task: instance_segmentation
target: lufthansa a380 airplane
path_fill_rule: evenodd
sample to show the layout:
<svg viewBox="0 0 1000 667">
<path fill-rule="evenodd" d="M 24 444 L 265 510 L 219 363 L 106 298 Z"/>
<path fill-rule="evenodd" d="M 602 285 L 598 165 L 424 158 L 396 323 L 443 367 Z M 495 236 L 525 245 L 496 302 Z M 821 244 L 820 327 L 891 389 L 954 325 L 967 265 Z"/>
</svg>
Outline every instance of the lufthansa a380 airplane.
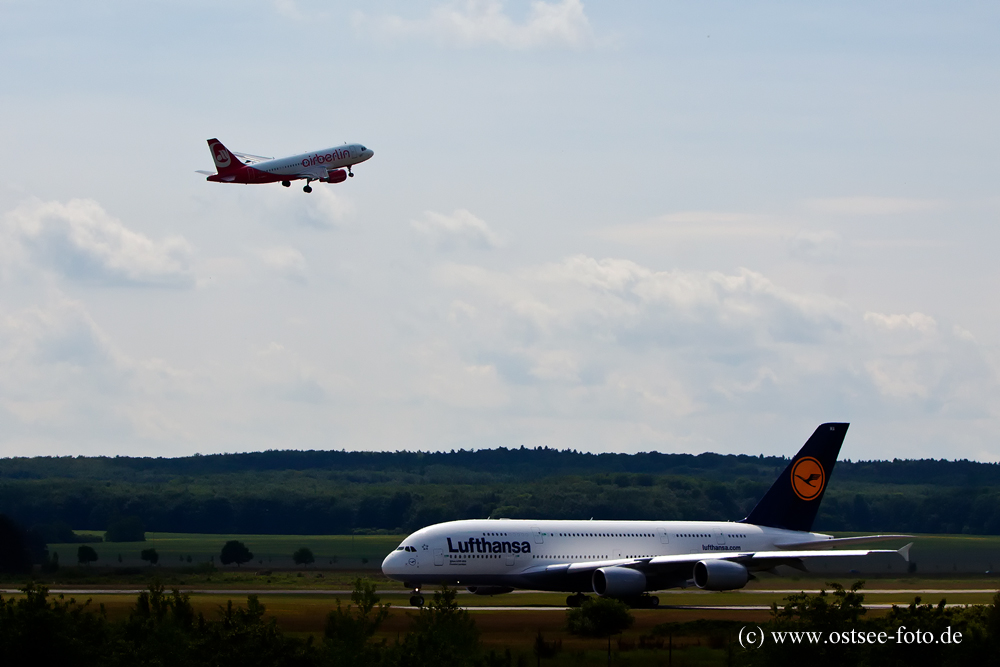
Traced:
<svg viewBox="0 0 1000 667">
<path fill-rule="evenodd" d="M 805 563 L 814 558 L 862 557 L 880 554 L 898 555 L 908 561 L 911 543 L 897 550 L 841 549 L 831 548 L 909 537 L 905 535 L 877 535 L 839 539 L 810 531 L 849 425 L 841 422 L 820 425 L 748 516 L 739 522 L 633 521 L 461 520 L 432 525 L 409 535 L 382 563 L 383 574 L 412 588 L 411 605 L 422 606 L 421 586 L 436 584 L 465 585 L 473 593 L 489 595 L 511 592 L 515 588 L 571 592 L 566 604 L 577 607 L 584 598 L 584 591 L 623 599 L 637 606 L 656 606 L 659 600 L 647 592 L 693 584 L 708 591 L 744 588 L 753 573 L 785 565 L 805 570 Z"/>
<path fill-rule="evenodd" d="M 374 151 L 359 144 L 349 144 L 283 158 L 269 158 L 230 151 L 217 139 L 212 138 L 208 143 L 217 171 L 216 173 L 201 170 L 197 172 L 208 176 L 206 180 L 214 182 L 248 184 L 281 182 L 283 186 L 289 187 L 292 180 L 306 179 L 303 192 L 312 193 L 311 181 L 334 183 L 343 182 L 349 176 L 353 177 L 352 166 L 369 159 L 374 155 Z"/>
</svg>

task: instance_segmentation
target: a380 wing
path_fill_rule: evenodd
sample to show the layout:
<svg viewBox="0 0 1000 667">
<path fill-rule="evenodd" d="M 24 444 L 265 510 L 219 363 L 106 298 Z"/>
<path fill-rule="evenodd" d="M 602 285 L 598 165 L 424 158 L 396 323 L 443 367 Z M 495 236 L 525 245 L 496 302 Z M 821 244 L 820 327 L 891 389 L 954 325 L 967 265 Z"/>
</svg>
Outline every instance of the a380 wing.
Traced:
<svg viewBox="0 0 1000 667">
<path fill-rule="evenodd" d="M 799 566 L 804 561 L 817 558 L 842 557 L 862 557 L 879 554 L 898 555 L 909 561 L 909 552 L 912 542 L 897 550 L 788 550 L 729 552 L 712 552 L 670 555 L 645 558 L 632 558 L 555 564 L 533 568 L 528 572 L 547 573 L 564 572 L 570 574 L 584 573 L 606 567 L 626 567 L 646 572 L 655 572 L 659 570 L 673 570 L 686 565 L 691 565 L 704 560 L 727 560 L 739 563 L 752 570 L 760 570 L 783 565 Z"/>
</svg>

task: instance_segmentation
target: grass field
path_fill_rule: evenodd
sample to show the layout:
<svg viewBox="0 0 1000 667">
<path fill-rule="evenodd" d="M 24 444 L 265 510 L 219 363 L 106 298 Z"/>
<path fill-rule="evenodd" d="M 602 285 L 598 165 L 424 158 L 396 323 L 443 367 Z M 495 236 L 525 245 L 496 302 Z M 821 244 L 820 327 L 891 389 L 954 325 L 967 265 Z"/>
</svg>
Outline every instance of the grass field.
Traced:
<svg viewBox="0 0 1000 667">
<path fill-rule="evenodd" d="M 381 634 L 391 640 L 407 630 L 414 611 L 406 608 L 409 596 L 399 583 L 383 578 L 379 569 L 383 557 L 398 545 L 403 536 L 298 536 L 147 533 L 146 543 L 91 543 L 100 559 L 90 566 L 75 567 L 77 544 L 50 544 L 50 553 L 59 553 L 62 569 L 43 578 L 52 587 L 106 589 L 108 593 L 77 594 L 78 599 L 92 598 L 94 605 L 103 605 L 112 619 L 126 615 L 135 602 L 135 594 L 110 594 L 113 588 L 137 590 L 158 579 L 168 588 L 221 590 L 232 593 L 191 593 L 195 609 L 211 617 L 228 600 L 245 603 L 245 590 L 261 591 L 259 597 L 285 632 L 321 637 L 327 613 L 338 603 L 349 604 L 349 595 L 334 592 L 348 590 L 359 575 L 374 580 L 393 610 Z M 1000 567 L 1000 536 L 915 535 L 911 558 L 917 565 L 915 573 L 906 573 L 906 565 L 893 558 L 883 562 L 832 560 L 816 565 L 809 574 L 787 569 L 782 576 L 762 573 L 743 590 L 722 593 L 688 589 L 658 592 L 661 609 L 635 611 L 636 625 L 615 642 L 617 666 L 667 664 L 670 655 L 677 665 L 726 664 L 729 641 L 722 630 L 686 634 L 682 630 L 668 640 L 651 635 L 657 626 L 703 620 L 723 622 L 756 623 L 768 620 L 769 611 L 738 608 L 782 602 L 787 591 L 816 590 L 833 580 L 849 586 L 859 578 L 867 581 L 866 602 L 907 605 L 914 599 L 913 589 L 957 590 L 982 589 L 980 593 L 953 592 L 920 594 L 923 601 L 986 605 L 1000 586 L 1000 575 L 993 574 L 994 563 Z M 531 647 L 539 629 L 547 640 L 562 641 L 562 652 L 546 666 L 604 664 L 606 643 L 570 636 L 565 630 L 565 594 L 521 592 L 493 597 L 476 596 L 461 590 L 458 602 L 472 610 L 486 646 L 501 651 L 508 649 L 535 665 Z M 253 561 L 242 566 L 218 567 L 222 544 L 231 539 L 243 541 L 254 554 Z M 296 567 L 290 555 L 302 546 L 312 549 L 317 563 L 307 568 Z M 154 568 L 139 559 L 140 550 L 153 547 L 161 558 Z M 682 609 L 686 606 L 734 606 L 729 610 Z M 517 607 L 523 610 L 476 611 L 476 607 Z M 643 642 L 653 642 L 654 648 L 639 649 Z"/>
<path fill-rule="evenodd" d="M 97 551 L 99 558 L 95 566 L 130 567 L 148 565 L 139 558 L 142 549 L 155 548 L 159 555 L 161 567 L 181 567 L 213 562 L 218 566 L 222 546 L 229 540 L 241 540 L 254 554 L 253 561 L 242 566 L 243 569 L 289 569 L 297 567 L 292 560 L 292 554 L 302 546 L 311 549 L 316 559 L 312 569 L 377 569 L 386 555 L 398 545 L 403 536 L 368 536 L 334 535 L 328 536 L 199 534 L 183 533 L 146 533 L 146 542 L 86 542 Z M 79 544 L 49 544 L 50 553 L 59 553 L 62 565 L 74 565 Z M 78 530 L 77 535 L 98 534 Z"/>
<path fill-rule="evenodd" d="M 219 565 L 219 554 L 224 543 L 232 539 L 243 541 L 254 554 L 254 559 L 236 570 L 275 571 L 300 569 L 292 561 L 292 553 L 300 547 L 310 547 L 317 560 L 309 569 L 321 571 L 366 570 L 376 572 L 384 556 L 397 546 L 404 536 L 368 536 L 330 535 L 326 536 L 147 533 L 147 541 L 126 543 L 88 542 L 99 554 L 94 568 L 146 567 L 139 555 L 141 550 L 152 547 L 158 551 L 160 569 L 193 567 L 205 562 Z M 919 575 L 985 574 L 1000 569 L 1000 536 L 916 535 L 910 557 Z M 906 574 L 907 566 L 900 558 L 887 557 L 876 559 L 832 559 L 811 563 L 812 574 L 821 578 L 837 574 L 852 574 L 851 569 L 866 576 L 895 577 Z M 75 566 L 78 544 L 49 544 L 50 553 L 58 553 L 63 566 Z M 76 531 L 82 536 L 89 531 Z"/>
</svg>

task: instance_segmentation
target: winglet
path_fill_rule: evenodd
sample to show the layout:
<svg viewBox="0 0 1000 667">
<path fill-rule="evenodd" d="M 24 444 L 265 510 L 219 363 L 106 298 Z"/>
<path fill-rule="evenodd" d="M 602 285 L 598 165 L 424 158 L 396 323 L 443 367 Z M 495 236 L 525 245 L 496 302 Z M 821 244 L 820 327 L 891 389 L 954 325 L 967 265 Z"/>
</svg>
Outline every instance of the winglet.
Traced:
<svg viewBox="0 0 1000 667">
<path fill-rule="evenodd" d="M 913 545 L 913 541 L 905 545 L 896 551 L 904 558 L 905 562 L 910 562 L 909 554 L 910 550 Z"/>
</svg>

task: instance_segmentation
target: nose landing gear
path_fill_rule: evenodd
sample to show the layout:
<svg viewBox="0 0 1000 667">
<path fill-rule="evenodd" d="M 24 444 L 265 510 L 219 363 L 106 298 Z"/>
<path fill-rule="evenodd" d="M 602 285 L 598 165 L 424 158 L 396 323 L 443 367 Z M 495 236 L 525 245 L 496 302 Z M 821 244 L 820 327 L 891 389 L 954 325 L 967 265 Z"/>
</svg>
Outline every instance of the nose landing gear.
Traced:
<svg viewBox="0 0 1000 667">
<path fill-rule="evenodd" d="M 353 177 L 354 175 L 351 169 L 351 165 L 347 167 L 348 175 L 349 177 Z"/>
<path fill-rule="evenodd" d="M 415 587 L 409 599 L 410 605 L 414 607 L 422 607 L 424 604 L 424 597 L 420 593 L 420 588 Z"/>
</svg>

